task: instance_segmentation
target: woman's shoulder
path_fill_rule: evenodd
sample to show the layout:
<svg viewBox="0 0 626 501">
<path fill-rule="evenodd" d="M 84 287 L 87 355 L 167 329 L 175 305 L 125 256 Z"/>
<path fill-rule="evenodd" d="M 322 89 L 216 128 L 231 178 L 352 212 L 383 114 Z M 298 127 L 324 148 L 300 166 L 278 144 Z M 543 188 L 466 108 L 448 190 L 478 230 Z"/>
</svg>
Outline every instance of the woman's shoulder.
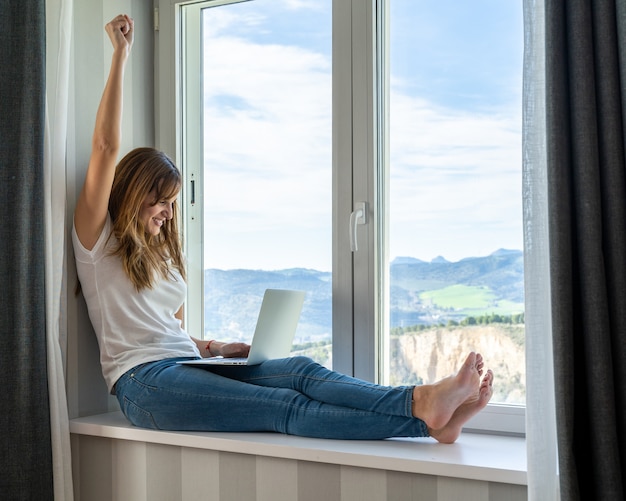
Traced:
<svg viewBox="0 0 626 501">
<path fill-rule="evenodd" d="M 94 246 L 89 250 L 83 246 L 79 238 L 74 223 L 72 226 L 72 238 L 74 250 L 77 256 L 81 255 L 93 257 L 100 254 L 111 244 L 111 240 L 115 239 L 114 235 L 112 234 L 113 224 L 109 213 L 107 212 L 105 223 L 99 236 Z"/>
</svg>

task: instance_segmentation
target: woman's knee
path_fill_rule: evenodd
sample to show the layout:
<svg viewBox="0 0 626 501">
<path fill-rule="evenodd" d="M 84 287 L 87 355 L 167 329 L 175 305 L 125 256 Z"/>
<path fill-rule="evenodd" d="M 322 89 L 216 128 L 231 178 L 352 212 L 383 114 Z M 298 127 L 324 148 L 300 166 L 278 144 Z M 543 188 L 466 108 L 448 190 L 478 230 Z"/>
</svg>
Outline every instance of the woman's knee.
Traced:
<svg viewBox="0 0 626 501">
<path fill-rule="evenodd" d="M 302 373 L 306 374 L 317 371 L 318 369 L 322 367 L 320 364 L 309 357 L 301 355 L 296 355 L 287 359 L 289 365 L 293 372 Z"/>
<path fill-rule="evenodd" d="M 254 377 L 277 376 L 282 376 L 289 375 L 293 377 L 298 376 L 309 376 L 319 370 L 322 366 L 309 357 L 300 355 L 290 357 L 270 360 L 263 363 L 262 368 L 260 373 L 255 373 Z"/>
<path fill-rule="evenodd" d="M 299 365 L 306 366 L 313 364 L 320 365 L 308 356 L 300 355 L 296 355 L 291 357 L 290 356 L 287 360 L 291 363 L 295 365 Z"/>
</svg>

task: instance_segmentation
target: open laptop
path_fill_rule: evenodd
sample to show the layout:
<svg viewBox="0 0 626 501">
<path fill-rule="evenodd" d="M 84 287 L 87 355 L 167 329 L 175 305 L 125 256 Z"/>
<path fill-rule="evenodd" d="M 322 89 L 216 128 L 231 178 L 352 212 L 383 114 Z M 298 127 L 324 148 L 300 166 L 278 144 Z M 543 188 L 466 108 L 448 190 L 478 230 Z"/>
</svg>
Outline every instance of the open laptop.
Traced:
<svg viewBox="0 0 626 501">
<path fill-rule="evenodd" d="M 277 289 L 267 289 L 264 294 L 248 356 L 244 358 L 231 358 L 215 357 L 181 361 L 177 363 L 196 366 L 217 365 L 254 365 L 270 359 L 283 358 L 287 357 L 290 353 L 297 325 L 300 317 L 305 295 L 304 291 Z"/>
</svg>

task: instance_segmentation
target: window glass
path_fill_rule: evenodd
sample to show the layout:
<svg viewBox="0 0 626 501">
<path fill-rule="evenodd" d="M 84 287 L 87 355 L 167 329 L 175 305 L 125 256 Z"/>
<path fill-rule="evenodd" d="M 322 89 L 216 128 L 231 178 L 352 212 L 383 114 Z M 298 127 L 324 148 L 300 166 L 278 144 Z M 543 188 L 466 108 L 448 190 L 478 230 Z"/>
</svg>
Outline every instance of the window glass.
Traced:
<svg viewBox="0 0 626 501">
<path fill-rule="evenodd" d="M 497 376 L 493 402 L 525 404 L 524 309 L 523 282 L 521 117 L 523 26 L 521 2 L 494 0 L 466 2 L 434 0 L 392 0 L 389 4 L 389 63 L 390 77 L 389 114 L 389 286 L 385 370 L 389 383 L 429 383 L 453 372 L 466 352 L 480 351 Z"/>
<path fill-rule="evenodd" d="M 204 337 L 250 342 L 263 293 L 266 288 L 288 288 L 306 290 L 307 295 L 295 341 L 294 351 L 306 354 L 330 367 L 332 311 L 331 306 L 332 199 L 331 170 L 331 1 L 302 2 L 269 0 L 257 0 L 206 8 L 202 12 L 203 117 L 204 235 Z"/>
</svg>

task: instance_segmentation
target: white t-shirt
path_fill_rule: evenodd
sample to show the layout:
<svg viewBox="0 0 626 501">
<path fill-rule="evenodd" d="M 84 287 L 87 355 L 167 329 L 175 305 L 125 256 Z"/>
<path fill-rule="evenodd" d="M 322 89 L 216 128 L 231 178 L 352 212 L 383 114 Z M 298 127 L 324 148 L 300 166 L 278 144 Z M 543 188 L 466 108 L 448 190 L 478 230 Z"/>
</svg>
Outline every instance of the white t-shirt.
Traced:
<svg viewBox="0 0 626 501">
<path fill-rule="evenodd" d="M 110 392 L 121 375 L 139 364 L 168 358 L 201 356 L 196 345 L 181 325 L 180 321 L 174 316 L 185 300 L 186 284 L 178 272 L 174 271 L 171 279 L 160 278 L 151 289 L 144 289 L 138 292 L 124 271 L 120 258 L 109 253 L 118 243 L 114 235 L 106 242 L 112 230 L 112 220 L 107 215 L 107 221 L 97 242 L 91 251 L 84 248 L 78 238 L 75 228 L 71 229 L 78 276 L 87 305 L 90 319 L 98 340 L 102 372 Z"/>
</svg>

